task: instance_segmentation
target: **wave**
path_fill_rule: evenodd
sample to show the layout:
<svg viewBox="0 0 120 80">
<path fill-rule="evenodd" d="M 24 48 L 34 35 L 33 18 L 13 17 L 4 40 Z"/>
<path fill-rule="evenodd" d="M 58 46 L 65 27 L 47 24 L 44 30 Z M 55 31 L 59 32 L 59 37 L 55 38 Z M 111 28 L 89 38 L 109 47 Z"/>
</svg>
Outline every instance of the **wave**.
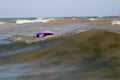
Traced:
<svg viewBox="0 0 120 80">
<path fill-rule="evenodd" d="M 16 20 L 16 24 L 20 24 L 29 23 L 41 22 L 45 23 L 50 21 L 55 19 L 53 18 L 48 18 L 46 19 L 42 18 L 38 18 L 33 20 L 29 20 L 23 19 L 25 20 L 21 19 L 23 20 Z"/>
<path fill-rule="evenodd" d="M 7 24 L 7 22 L 0 22 L 0 25 L 5 24 Z"/>
<path fill-rule="evenodd" d="M 70 37 L 57 39 L 41 43 L 40 42 L 29 45 L 21 43 L 16 43 L 5 46 L 1 46 L 0 49 L 0 76 L 0 80 L 81 80 L 79 79 L 86 80 L 113 80 L 119 80 L 120 78 L 120 72 L 119 70 L 120 66 L 119 62 L 120 60 L 120 56 L 119 54 L 120 50 L 120 45 L 119 47 L 120 41 L 120 36 L 117 34 L 110 32 L 102 30 L 89 30 L 91 31 L 84 32 Z M 30 49 L 33 51 L 24 52 L 23 53 L 24 49 Z M 17 50 L 23 50 L 19 53 L 15 53 L 17 52 L 15 51 L 20 52 Z M 31 49 L 31 47 L 33 48 L 37 47 L 37 49 Z M 3 51 L 7 52 L 9 53 L 2 53 Z"/>
<path fill-rule="evenodd" d="M 114 24 L 120 25 L 120 20 L 114 20 L 113 22 L 112 20 L 112 25 L 116 25 Z"/>
</svg>

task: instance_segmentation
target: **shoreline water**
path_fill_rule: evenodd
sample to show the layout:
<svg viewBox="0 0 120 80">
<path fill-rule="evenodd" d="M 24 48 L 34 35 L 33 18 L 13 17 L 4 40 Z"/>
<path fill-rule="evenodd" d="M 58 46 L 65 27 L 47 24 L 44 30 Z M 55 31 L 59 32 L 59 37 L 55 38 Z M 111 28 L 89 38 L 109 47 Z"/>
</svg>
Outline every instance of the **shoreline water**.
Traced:
<svg viewBox="0 0 120 80">
<path fill-rule="evenodd" d="M 62 19 L 61 24 L 59 21 L 57 22 L 41 23 L 35 23 L 19 24 L 15 24 L 11 23 L 13 24 L 0 25 L 0 31 L 1 29 L 0 33 L 1 37 L 0 35 L 0 47 L 4 46 L 3 47 L 3 48 L 0 49 L 0 51 L 2 50 L 1 54 L 4 56 L 6 56 L 8 54 L 12 55 L 10 54 L 14 53 L 12 54 L 17 53 L 28 51 L 32 49 L 33 50 L 35 50 L 35 48 L 37 45 L 31 48 L 28 47 L 28 48 L 25 47 L 21 48 L 22 46 L 19 47 L 19 42 L 15 43 L 10 41 L 9 38 L 14 35 L 18 35 L 29 36 L 33 37 L 37 35 L 35 34 L 39 31 L 46 30 L 51 30 L 55 32 L 55 34 L 62 34 L 66 33 L 70 31 L 73 31 L 79 29 L 79 31 L 83 31 L 87 29 L 85 27 L 89 25 L 88 23 L 74 22 L 71 23 L 71 20 L 67 22 L 64 22 Z M 11 49 L 10 50 L 10 45 L 13 46 L 13 44 L 17 46 L 18 44 L 18 49 L 16 49 L 17 47 L 14 49 L 15 48 Z M 8 49 L 6 50 L 8 51 L 4 50 L 4 48 Z M 6 48 L 6 46 L 7 47 L 8 44 L 8 48 Z M 23 42 L 22 44 L 24 44 Z M 45 43 L 44 45 L 46 45 Z"/>
<path fill-rule="evenodd" d="M 92 29 L 100 29 L 112 31 L 119 33 L 119 25 L 112 25 L 111 22 L 115 19 L 101 19 L 103 20 L 99 19 L 101 20 L 98 19 L 93 21 L 89 20 L 85 20 L 81 21 L 80 19 L 80 21 L 76 20 L 77 21 L 72 21 L 69 19 L 65 20 L 67 19 L 56 19 L 58 20 L 54 22 L 42 23 L 36 23 L 20 24 L 21 25 L 17 24 L 12 24 L 4 25 L 0 25 L 0 31 L 1 29 L 0 34 L 1 34 L 0 39 L 0 45 L 4 45 L 9 44 L 12 42 L 8 39 L 12 36 L 15 35 L 32 36 L 36 36 L 36 33 L 39 31 L 46 30 L 50 30 L 55 32 L 55 34 L 59 34 L 64 33 L 71 31 L 78 30 L 78 32 L 84 31 Z"/>
<path fill-rule="evenodd" d="M 7 80 L 40 80 L 38 79 L 47 80 L 74 80 L 74 79 L 78 80 L 80 79 L 87 80 L 91 79 L 92 80 L 104 80 L 108 79 L 115 80 L 120 79 L 119 75 L 120 75 L 119 69 L 120 53 L 119 55 L 120 45 L 119 47 L 120 41 L 119 33 L 120 31 L 120 26 L 118 25 L 112 25 L 111 22 L 113 19 L 107 20 L 109 19 L 105 20 L 91 20 L 93 21 L 87 20 L 72 22 L 70 19 L 69 21 L 65 20 L 60 21 L 51 23 L 34 23 L 18 25 L 19 24 L 12 24 L 0 25 L 1 29 L 0 34 L 1 32 L 1 39 L 0 43 L 4 42 L 5 40 L 5 44 L 1 44 L 0 47 L 0 79 L 2 80 L 6 79 Z M 9 37 L 15 34 L 19 34 L 30 36 L 34 36 L 35 32 L 42 30 L 46 30 L 44 29 L 48 29 L 52 30 L 57 33 L 64 32 L 66 32 L 70 30 L 75 30 L 79 32 L 75 34 L 76 35 L 60 37 L 55 39 L 39 42 L 28 44 L 23 43 L 19 42 L 15 42 L 6 44 L 7 41 Z"/>
<path fill-rule="evenodd" d="M 32 36 L 36 36 L 36 33 L 43 30 L 50 30 L 54 32 L 56 33 L 54 34 L 59 34 L 74 30 L 78 30 L 77 29 L 81 31 L 85 31 L 91 29 L 104 29 L 114 31 L 120 32 L 118 31 L 119 29 L 119 25 L 113 25 L 110 23 L 114 20 L 117 20 L 113 18 L 108 19 L 110 18 L 100 18 L 99 20 L 99 18 L 95 20 L 83 19 L 78 19 L 75 21 L 71 21 L 73 20 L 65 18 L 61 19 L 63 18 L 59 18 L 55 20 L 52 22 L 42 23 L 36 22 L 38 23 L 31 23 L 23 24 L 19 24 L 11 23 L 13 24 L 0 25 L 0 44 L 6 44 L 10 43 L 9 39 L 7 39 L 14 35 Z M 34 20 L 36 18 L 30 18 L 30 20 Z M 28 19 L 29 21 L 29 18 Z"/>
<path fill-rule="evenodd" d="M 21 25 L 17 24 L 11 23 L 13 24 L 0 25 L 0 35 L 2 39 L 4 37 L 2 36 L 10 37 L 10 36 L 18 34 L 19 35 L 31 36 L 35 36 L 37 32 L 44 30 L 50 30 L 55 32 L 56 34 L 61 33 L 67 32 L 67 31 L 76 29 L 81 27 L 89 25 L 86 23 L 75 23 L 77 22 L 69 23 L 61 23 L 58 21 L 59 22 L 54 22 L 44 23 L 40 23 L 36 22 L 38 23 L 34 23 L 20 24 Z"/>
</svg>

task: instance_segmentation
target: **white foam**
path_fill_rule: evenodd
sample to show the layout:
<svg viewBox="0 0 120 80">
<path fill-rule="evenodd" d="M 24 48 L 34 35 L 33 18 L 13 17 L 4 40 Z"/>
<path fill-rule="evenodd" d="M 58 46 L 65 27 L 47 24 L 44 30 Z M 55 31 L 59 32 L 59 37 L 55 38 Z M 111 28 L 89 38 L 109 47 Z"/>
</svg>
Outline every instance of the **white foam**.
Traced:
<svg viewBox="0 0 120 80">
<path fill-rule="evenodd" d="M 55 19 L 53 18 L 48 18 L 46 19 L 42 18 L 38 18 L 34 20 L 18 20 L 17 19 L 16 24 L 20 24 L 29 23 L 41 22 L 45 23 L 50 21 Z"/>
<path fill-rule="evenodd" d="M 113 22 L 112 20 L 112 25 L 116 25 L 114 24 L 120 25 L 120 21 L 118 20 L 114 20 Z"/>
<path fill-rule="evenodd" d="M 0 24 L 6 24 L 6 22 L 0 22 Z"/>
</svg>

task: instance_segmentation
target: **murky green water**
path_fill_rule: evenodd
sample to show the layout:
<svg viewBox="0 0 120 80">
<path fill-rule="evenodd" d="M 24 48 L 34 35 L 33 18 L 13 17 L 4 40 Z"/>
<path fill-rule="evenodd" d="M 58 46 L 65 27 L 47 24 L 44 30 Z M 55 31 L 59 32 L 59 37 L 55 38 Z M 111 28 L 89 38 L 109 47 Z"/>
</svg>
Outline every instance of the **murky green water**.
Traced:
<svg viewBox="0 0 120 80">
<path fill-rule="evenodd" d="M 101 57 L 97 55 L 95 55 L 97 52 L 94 55 L 94 51 L 92 54 L 91 51 L 93 46 L 96 47 L 93 44 L 89 50 L 91 52 L 88 52 L 86 46 L 82 47 L 83 49 L 84 47 L 84 53 L 81 52 L 81 48 L 79 44 L 79 43 L 75 42 L 76 39 L 82 39 L 79 37 L 75 38 L 65 41 L 70 37 L 66 38 L 62 38 L 43 42 L 39 42 L 31 44 L 19 43 L 13 43 L 9 42 L 7 38 L 3 37 L 0 42 L 0 80 L 119 80 L 120 78 L 120 65 L 119 61 L 120 61 L 119 53 L 119 49 L 110 51 L 109 53 L 116 53 L 113 55 L 108 55 L 108 51 L 106 56 L 109 56 L 107 57 Z M 18 34 L 34 36 L 34 34 L 38 31 L 48 29 L 55 31 L 57 33 L 65 32 L 69 30 L 78 29 L 84 30 L 86 28 L 80 26 L 85 26 L 89 24 L 83 23 L 84 24 L 79 23 L 73 24 L 56 25 L 46 24 L 36 23 L 38 24 L 34 24 L 16 25 L 17 24 L 4 25 L 4 27 L 0 27 L 2 30 L 0 31 L 0 35 L 9 37 L 10 36 L 18 33 Z M 100 55 L 104 55 L 102 53 L 98 52 Z M 63 48 L 59 46 L 64 45 Z M 72 48 L 69 46 L 76 46 Z M 71 45 L 66 47 L 66 43 L 67 45 Z M 91 42 L 87 42 L 90 43 L 91 45 Z M 88 40 L 89 41 L 93 39 Z"/>
</svg>

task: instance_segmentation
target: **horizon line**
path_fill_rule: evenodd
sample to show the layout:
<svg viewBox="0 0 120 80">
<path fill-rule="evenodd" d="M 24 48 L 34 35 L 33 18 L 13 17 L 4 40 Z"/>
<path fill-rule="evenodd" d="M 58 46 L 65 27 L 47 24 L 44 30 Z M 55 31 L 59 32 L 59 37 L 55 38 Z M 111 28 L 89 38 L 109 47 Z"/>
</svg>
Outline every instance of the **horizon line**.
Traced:
<svg viewBox="0 0 120 80">
<path fill-rule="evenodd" d="M 68 18 L 66 17 L 70 18 L 68 17 L 74 17 L 72 16 L 57 16 L 59 17 L 55 16 L 51 17 L 53 16 L 49 17 L 36 17 L 38 16 L 34 17 L 30 16 L 32 17 L 0 17 L 1 18 Z M 74 16 L 75 17 L 80 17 L 82 18 L 87 17 L 85 18 L 94 17 L 119 17 L 117 16 L 113 16 L 115 15 L 111 16 Z"/>
</svg>

